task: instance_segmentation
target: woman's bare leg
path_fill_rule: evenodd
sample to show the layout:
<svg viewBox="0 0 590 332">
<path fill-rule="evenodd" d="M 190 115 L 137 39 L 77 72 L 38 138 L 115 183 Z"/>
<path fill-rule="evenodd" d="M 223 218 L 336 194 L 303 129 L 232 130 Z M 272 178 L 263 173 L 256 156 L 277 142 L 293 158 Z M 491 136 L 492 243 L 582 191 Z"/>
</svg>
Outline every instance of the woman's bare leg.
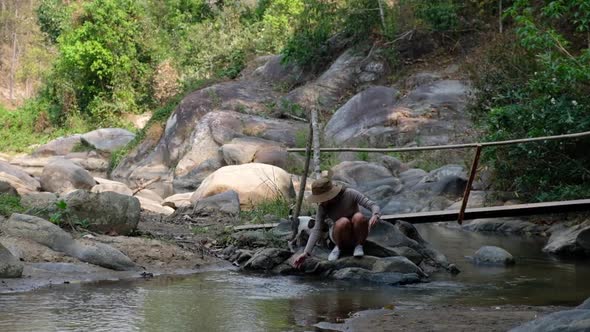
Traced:
<svg viewBox="0 0 590 332">
<path fill-rule="evenodd" d="M 368 220 L 362 213 L 358 212 L 352 217 L 352 222 L 353 233 L 355 245 L 363 245 L 367 237 L 369 232 L 368 227 L 369 227 Z"/>
<path fill-rule="evenodd" d="M 355 241 L 353 230 L 353 225 L 351 221 L 347 218 L 341 218 L 336 221 L 334 226 L 333 233 L 334 240 L 337 246 L 341 249 L 354 245 Z"/>
</svg>

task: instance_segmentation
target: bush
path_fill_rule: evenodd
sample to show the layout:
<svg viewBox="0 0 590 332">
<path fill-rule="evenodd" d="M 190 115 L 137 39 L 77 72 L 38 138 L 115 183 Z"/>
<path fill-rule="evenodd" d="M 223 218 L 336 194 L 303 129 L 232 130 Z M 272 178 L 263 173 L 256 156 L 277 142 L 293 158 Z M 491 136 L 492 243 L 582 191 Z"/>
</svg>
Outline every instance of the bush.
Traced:
<svg viewBox="0 0 590 332">
<path fill-rule="evenodd" d="M 577 42 L 580 33 L 588 30 L 588 21 L 577 21 L 576 32 L 569 29 L 558 31 L 568 21 L 574 21 L 569 15 L 580 17 L 578 8 L 573 5 L 577 1 L 557 1 L 544 6 L 535 7 L 527 2 L 517 1 L 508 11 L 517 24 L 516 35 L 519 45 L 516 53 L 525 55 L 525 59 L 530 59 L 529 65 L 517 65 L 522 61 L 506 51 L 509 61 L 502 63 L 502 57 L 490 62 L 496 64 L 496 70 L 486 72 L 478 81 L 480 92 L 479 98 L 490 101 L 479 103 L 479 111 L 484 113 L 482 124 L 486 131 L 488 140 L 502 140 L 590 131 L 590 52 L 588 45 Z M 590 143 L 590 139 L 552 141 L 486 149 L 484 156 L 492 163 L 499 175 L 498 188 L 515 191 L 525 198 L 537 200 L 555 200 L 587 197 L 590 192 L 590 155 L 586 152 Z M 569 7 L 567 14 L 562 10 Z"/>
<path fill-rule="evenodd" d="M 6 194 L 0 194 L 0 216 L 8 217 L 13 213 L 20 213 L 24 211 L 24 209 L 20 203 L 20 197 Z"/>
</svg>

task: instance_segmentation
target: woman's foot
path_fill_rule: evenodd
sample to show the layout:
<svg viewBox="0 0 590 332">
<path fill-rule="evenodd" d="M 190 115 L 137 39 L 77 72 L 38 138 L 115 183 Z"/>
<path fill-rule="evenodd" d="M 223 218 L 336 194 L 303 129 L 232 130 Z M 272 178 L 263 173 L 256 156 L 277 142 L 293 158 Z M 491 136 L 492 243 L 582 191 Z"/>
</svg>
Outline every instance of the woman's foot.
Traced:
<svg viewBox="0 0 590 332">
<path fill-rule="evenodd" d="M 363 246 L 359 244 L 354 249 L 353 256 L 356 257 L 360 257 L 364 256 L 364 253 Z"/>
<path fill-rule="evenodd" d="M 331 253 L 330 253 L 328 257 L 328 261 L 334 261 L 338 259 L 340 255 L 340 250 L 338 246 L 335 246 Z"/>
</svg>

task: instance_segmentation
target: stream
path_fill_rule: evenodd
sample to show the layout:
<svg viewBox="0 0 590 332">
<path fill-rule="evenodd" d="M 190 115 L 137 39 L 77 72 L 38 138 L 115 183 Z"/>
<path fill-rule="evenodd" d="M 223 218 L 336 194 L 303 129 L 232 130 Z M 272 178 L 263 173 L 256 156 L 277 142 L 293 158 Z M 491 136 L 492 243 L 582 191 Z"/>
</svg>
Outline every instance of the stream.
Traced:
<svg viewBox="0 0 590 332">
<path fill-rule="evenodd" d="M 510 304 L 539 305 L 576 305 L 590 296 L 590 266 L 587 261 L 558 260 L 541 252 L 545 239 L 523 238 L 515 236 L 487 235 L 432 225 L 419 225 L 420 234 L 459 267 L 462 272 L 457 276 L 441 273 L 433 275 L 429 283 L 396 287 L 331 281 L 299 277 L 268 277 L 231 271 L 211 271 L 189 276 L 162 277 L 124 281 L 61 285 L 24 293 L 0 294 L 0 331 L 260 331 L 309 331 L 319 321 L 337 321 L 356 311 L 379 308 L 390 305 L 414 305 L 440 303 L 486 306 Z M 505 268 L 473 266 L 465 257 L 472 254 L 483 245 L 494 245 L 502 247 L 512 253 L 517 261 L 516 266 Z"/>
</svg>

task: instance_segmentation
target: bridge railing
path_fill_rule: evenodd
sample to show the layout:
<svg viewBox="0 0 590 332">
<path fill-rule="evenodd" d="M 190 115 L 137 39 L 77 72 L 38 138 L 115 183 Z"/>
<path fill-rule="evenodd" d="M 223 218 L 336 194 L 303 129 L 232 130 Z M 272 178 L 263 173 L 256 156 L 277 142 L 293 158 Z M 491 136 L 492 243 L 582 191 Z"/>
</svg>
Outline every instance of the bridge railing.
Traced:
<svg viewBox="0 0 590 332">
<path fill-rule="evenodd" d="M 408 152 L 455 149 L 475 148 L 476 150 L 466 187 L 463 195 L 461 208 L 459 212 L 457 221 L 461 225 L 463 221 L 472 185 L 476 175 L 482 148 L 486 147 L 518 144 L 536 142 L 555 140 L 561 140 L 585 137 L 590 135 L 590 131 L 577 133 L 549 136 L 510 140 L 489 142 L 457 144 L 430 146 L 413 147 L 391 148 L 356 148 L 350 147 L 328 148 L 319 148 L 320 152 L 365 152 L 369 153 Z M 303 152 L 310 153 L 308 144 L 308 148 L 288 148 L 287 152 Z"/>
</svg>

